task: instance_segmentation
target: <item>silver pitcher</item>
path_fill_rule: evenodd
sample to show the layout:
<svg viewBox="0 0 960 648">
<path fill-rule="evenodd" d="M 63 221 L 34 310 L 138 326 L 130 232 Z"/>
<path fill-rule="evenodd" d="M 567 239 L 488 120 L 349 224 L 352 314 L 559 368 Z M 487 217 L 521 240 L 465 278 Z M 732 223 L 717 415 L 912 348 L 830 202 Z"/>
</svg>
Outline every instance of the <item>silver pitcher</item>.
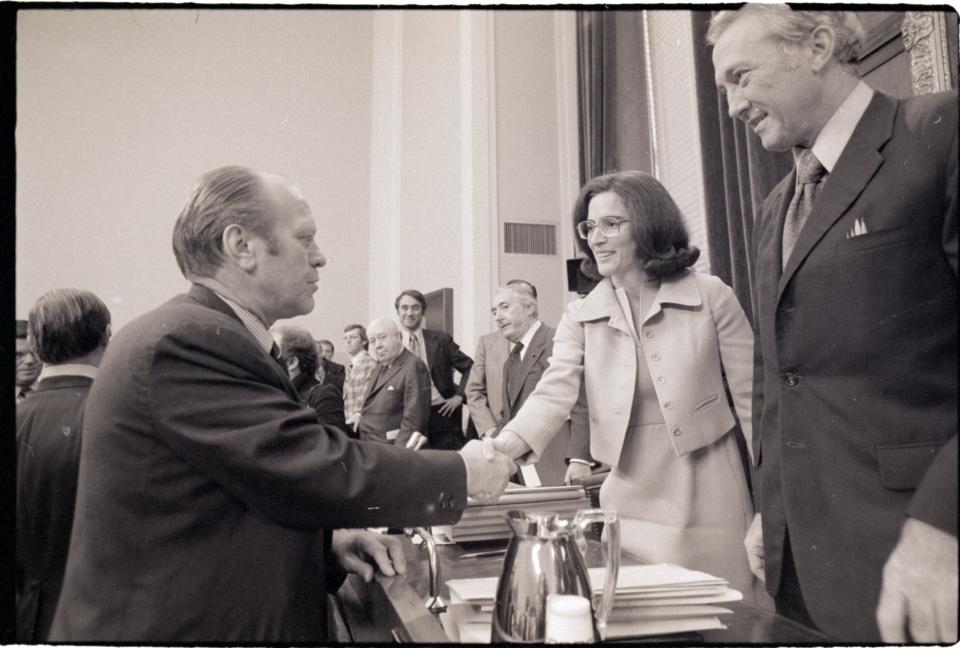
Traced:
<svg viewBox="0 0 960 648">
<path fill-rule="evenodd" d="M 619 517 L 617 512 L 600 509 L 580 510 L 572 517 L 554 513 L 511 511 L 505 516 L 513 534 L 508 546 L 497 588 L 491 635 L 493 642 L 545 642 L 547 596 L 551 594 L 570 594 L 582 596 L 591 601 L 595 641 L 600 641 L 605 637 L 606 622 L 612 608 L 620 557 Z M 585 558 L 586 542 L 583 533 L 587 525 L 604 521 L 605 527 L 601 549 L 605 555 L 606 579 L 603 594 L 599 601 L 594 600 Z"/>
</svg>

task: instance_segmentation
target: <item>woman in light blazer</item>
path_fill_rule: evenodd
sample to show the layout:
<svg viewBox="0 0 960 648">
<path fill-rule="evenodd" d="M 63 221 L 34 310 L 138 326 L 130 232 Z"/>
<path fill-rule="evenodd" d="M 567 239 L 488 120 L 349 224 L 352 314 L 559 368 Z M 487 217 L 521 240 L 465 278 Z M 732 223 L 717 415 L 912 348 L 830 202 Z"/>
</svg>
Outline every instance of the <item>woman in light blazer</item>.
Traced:
<svg viewBox="0 0 960 648">
<path fill-rule="evenodd" d="M 573 209 L 573 220 L 588 270 L 595 268 L 603 278 L 586 298 L 570 303 L 557 328 L 550 365 L 530 397 L 498 438 L 498 446 L 516 459 L 532 451 L 531 461 L 537 458 L 576 403 L 583 380 L 589 414 L 591 455 L 612 468 L 600 491 L 600 506 L 620 511 L 623 548 L 645 561 L 674 563 L 724 577 L 752 603 L 766 595 L 750 571 L 743 541 L 754 513 L 734 428 L 737 418 L 750 444 L 753 334 L 734 292 L 718 278 L 689 270 L 700 254 L 690 243 L 678 207 L 663 186 L 651 175 L 629 171 L 598 176 L 584 186 Z M 724 374 L 729 385 L 733 408 L 724 389 Z"/>
</svg>

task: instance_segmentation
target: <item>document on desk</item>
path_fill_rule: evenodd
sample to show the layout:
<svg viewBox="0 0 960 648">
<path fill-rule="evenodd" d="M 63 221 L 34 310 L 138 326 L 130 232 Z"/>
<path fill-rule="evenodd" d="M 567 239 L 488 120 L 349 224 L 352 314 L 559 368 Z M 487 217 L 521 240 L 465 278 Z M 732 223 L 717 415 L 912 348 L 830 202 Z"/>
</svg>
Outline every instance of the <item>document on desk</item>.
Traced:
<svg viewBox="0 0 960 648">
<path fill-rule="evenodd" d="M 729 587 L 724 579 L 675 565 L 626 565 L 620 568 L 613 608 L 607 630 L 608 638 L 636 637 L 724 628 L 720 618 L 733 612 L 716 604 L 742 600 L 742 593 Z M 452 641 L 471 642 L 479 641 L 488 642 L 498 578 L 453 579 L 447 582 L 451 596 L 451 604 L 445 626 Z M 602 568 L 591 568 L 589 572 L 593 589 L 598 594 L 603 588 L 606 573 Z"/>
</svg>

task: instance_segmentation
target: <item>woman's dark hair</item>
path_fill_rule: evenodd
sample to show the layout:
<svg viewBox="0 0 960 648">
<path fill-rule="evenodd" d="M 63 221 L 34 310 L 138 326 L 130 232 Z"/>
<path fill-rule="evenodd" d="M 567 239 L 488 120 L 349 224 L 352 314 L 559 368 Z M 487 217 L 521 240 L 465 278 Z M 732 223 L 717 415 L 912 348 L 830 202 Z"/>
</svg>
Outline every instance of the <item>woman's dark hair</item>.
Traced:
<svg viewBox="0 0 960 648">
<path fill-rule="evenodd" d="M 637 171 L 619 171 L 595 177 L 583 185 L 572 212 L 574 228 L 588 217 L 588 206 L 594 196 L 607 192 L 614 192 L 623 203 L 630 221 L 630 232 L 637 246 L 636 254 L 638 263 L 647 274 L 656 278 L 666 278 L 681 272 L 695 263 L 700 254 L 699 249 L 689 245 L 689 236 L 680 211 L 674 200 L 660 182 L 651 175 Z M 581 264 L 581 271 L 589 277 L 596 279 L 600 278 L 593 253 L 587 241 L 575 234 L 575 240 L 587 257 Z"/>
<path fill-rule="evenodd" d="M 280 351 L 283 358 L 293 357 L 298 358 L 299 372 L 311 375 L 316 372 L 319 362 L 318 354 L 314 345 L 314 341 L 310 333 L 303 329 L 291 326 L 280 329 Z"/>
</svg>

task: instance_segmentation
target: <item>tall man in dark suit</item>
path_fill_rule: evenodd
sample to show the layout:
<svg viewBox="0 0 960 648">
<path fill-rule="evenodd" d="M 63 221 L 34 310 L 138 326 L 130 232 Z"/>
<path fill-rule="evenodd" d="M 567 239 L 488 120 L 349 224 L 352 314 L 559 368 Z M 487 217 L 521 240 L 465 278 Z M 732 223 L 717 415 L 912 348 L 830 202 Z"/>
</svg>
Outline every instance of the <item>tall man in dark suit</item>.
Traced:
<svg viewBox="0 0 960 648">
<path fill-rule="evenodd" d="M 754 485 L 760 511 L 746 542 L 753 564 L 765 566 L 766 583 L 780 610 L 846 642 L 957 641 L 957 163 L 958 109 L 956 92 L 898 100 L 872 90 L 859 79 L 853 66 L 864 34 L 852 12 L 792 10 L 785 6 L 752 5 L 715 16 L 710 32 L 717 85 L 727 97 L 730 116 L 747 122 L 768 150 L 793 150 L 797 166 L 766 199 L 754 231 L 756 362 L 753 446 L 757 464 Z"/>
<path fill-rule="evenodd" d="M 431 409 L 428 430 L 429 447 L 436 449 L 458 449 L 463 446 L 465 440 L 462 428 L 461 406 L 465 398 L 465 389 L 473 361 L 461 351 L 450 335 L 443 332 L 422 328 L 423 318 L 426 308 L 426 300 L 423 294 L 416 290 L 405 290 L 395 299 L 395 306 L 401 326 L 404 346 L 423 361 L 430 371 L 432 387 L 431 392 Z M 453 377 L 454 368 L 460 373 L 460 381 L 455 383 Z"/>
<path fill-rule="evenodd" d="M 283 176 L 227 166 L 203 175 L 174 226 L 173 247 L 179 267 L 193 288 L 128 324 L 112 338 L 86 406 L 74 527 L 61 596 L 50 635 L 52 641 L 80 643 L 256 642 L 328 642 L 326 594 L 336 589 L 345 568 L 372 579 L 374 568 L 389 576 L 404 569 L 400 545 L 381 536 L 347 528 L 448 523 L 458 519 L 469 492 L 489 501 L 505 486 L 511 463 L 478 441 L 458 453 L 420 452 L 351 440 L 344 433 L 318 423 L 314 411 L 301 402 L 279 359 L 268 329 L 276 320 L 309 313 L 324 259 L 315 241 L 316 223 L 298 189 Z"/>
<path fill-rule="evenodd" d="M 64 575 L 74 514 L 84 406 L 110 335 L 110 314 L 105 304 L 91 292 L 61 288 L 43 295 L 31 309 L 29 316 L 32 346 L 45 365 L 34 393 L 17 407 L 17 519 L 16 564 L 17 642 L 46 643 Z"/>
<path fill-rule="evenodd" d="M 422 447 L 426 442 L 426 431 L 430 413 L 430 376 L 423 362 L 403 347 L 401 334 L 396 323 L 392 319 L 382 318 L 372 321 L 367 329 L 371 352 L 378 365 L 372 376 L 359 419 L 359 434 L 361 439 L 395 443 L 410 448 Z"/>
</svg>

